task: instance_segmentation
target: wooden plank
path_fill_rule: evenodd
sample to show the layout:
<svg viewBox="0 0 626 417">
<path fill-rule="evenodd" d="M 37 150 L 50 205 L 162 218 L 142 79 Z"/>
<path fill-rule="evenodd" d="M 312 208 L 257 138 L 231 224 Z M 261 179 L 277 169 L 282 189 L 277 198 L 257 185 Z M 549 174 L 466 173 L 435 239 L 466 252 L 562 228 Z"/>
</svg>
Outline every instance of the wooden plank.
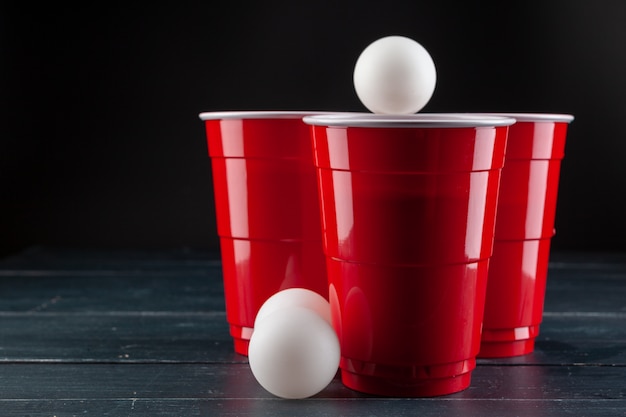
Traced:
<svg viewBox="0 0 626 417">
<path fill-rule="evenodd" d="M 176 252 L 114 252 L 110 253 L 71 251 L 46 251 L 42 249 L 36 249 L 0 262 L 0 309 L 12 311 L 26 311 L 45 308 L 55 311 L 68 311 L 108 309 L 121 310 L 155 310 L 158 306 L 175 311 L 187 310 L 202 311 L 209 309 L 224 309 L 222 275 L 219 261 L 197 252 L 181 255 Z M 546 312 L 576 311 L 583 312 L 626 312 L 626 263 L 608 264 L 581 261 L 579 256 L 578 262 L 552 262 L 550 268 L 546 298 Z"/>
<path fill-rule="evenodd" d="M 225 311 L 221 268 L 217 265 L 190 270 L 120 271 L 107 270 L 93 271 L 78 271 L 0 270 L 0 311 L 37 312 L 71 312 L 84 311 L 88 312 L 109 311 L 170 311 L 174 312 Z"/>
<path fill-rule="evenodd" d="M 204 363 L 215 362 L 230 363 L 245 362 L 246 358 L 233 353 L 225 312 L 104 312 L 32 313 L 0 312 L 2 331 L 0 335 L 0 361 L 60 361 L 107 362 L 125 361 L 130 362 L 193 362 Z M 533 354 L 514 358 L 483 360 L 485 364 L 536 364 L 540 365 L 581 364 L 626 365 L 626 315 L 596 315 L 586 316 L 561 314 L 546 316 Z"/>
<path fill-rule="evenodd" d="M 588 269 L 603 270 L 619 268 L 623 270 L 626 265 L 626 252 L 617 252 L 587 251 L 562 251 L 552 251 L 550 255 L 550 265 L 552 268 L 579 269 Z"/>
<path fill-rule="evenodd" d="M 197 416 L 213 415 L 410 416 L 498 416 L 507 415 L 530 416 L 626 416 L 626 273 L 626 256 L 554 258 L 550 267 L 544 319 L 535 352 L 522 357 L 479 361 L 470 389 L 461 393 L 429 399 L 379 398 L 349 390 L 336 378 L 328 388 L 314 398 L 298 401 L 276 399 L 257 384 L 248 367 L 247 358 L 234 354 L 225 318 L 220 263 L 216 259 L 192 252 L 100 252 L 38 248 L 0 262 L 0 416 L 100 415 Z"/>
<path fill-rule="evenodd" d="M 221 311 L 225 309 L 221 269 L 219 265 L 190 271 L 56 271 L 0 271 L 0 309 L 4 311 L 158 311 Z M 626 313 L 626 277 L 586 273 L 582 276 L 566 278 L 553 274 L 549 277 L 546 296 L 545 311 L 549 313 L 564 312 L 617 312 Z"/>
<path fill-rule="evenodd" d="M 192 269 L 220 263 L 220 252 L 185 248 L 161 250 L 153 249 L 149 250 L 103 249 L 60 248 L 56 247 L 34 246 L 17 253 L 0 259 L 0 269 L 45 270 L 128 270 L 130 266 L 135 270 L 143 270 Z"/>
<path fill-rule="evenodd" d="M 1 368 L 0 389 L 0 399 L 4 401 L 20 401 L 44 399 L 57 400 L 138 399 L 219 399 L 224 400 L 239 399 L 276 400 L 274 396 L 265 391 L 255 380 L 247 364 L 3 364 Z M 626 400 L 626 367 L 570 366 L 478 366 L 473 373 L 471 387 L 462 392 L 438 398 L 442 400 L 492 400 L 496 399 L 519 400 Z M 336 377 L 328 387 L 311 399 L 316 401 L 345 399 L 372 399 L 377 397 L 349 390 Z"/>
<path fill-rule="evenodd" d="M 545 311 L 552 312 L 617 312 L 626 313 L 626 265 L 619 264 L 604 268 L 594 264 L 587 268 L 588 264 L 570 264 L 560 267 L 554 267 L 549 270 L 546 289 Z"/>
<path fill-rule="evenodd" d="M 248 361 L 245 357 L 234 353 L 224 313 L 175 313 L 149 312 L 99 313 L 38 313 L 34 314 L 0 313 L 2 328 L 0 335 L 0 361 L 7 362 L 45 361 L 52 362 L 189 362 L 207 363 L 211 362 L 234 363 Z"/>
<path fill-rule="evenodd" d="M 615 365 L 626 366 L 626 314 L 582 314 L 548 313 L 544 317 L 535 346 L 535 350 L 532 354 L 510 358 L 488 359 L 481 359 L 481 363 L 512 365 L 520 364 L 531 365 L 571 365 L 575 364 L 598 365 Z"/>
<path fill-rule="evenodd" d="M 221 269 L 217 264 L 185 270 L 132 270 L 132 265 L 127 265 L 128 270 L 84 270 L 0 270 L 0 308 L 4 311 L 140 311 L 145 310 L 194 311 L 225 310 Z M 626 312 L 626 274 L 583 271 L 584 273 L 560 270 L 549 273 L 545 310 L 549 312 Z"/>
<path fill-rule="evenodd" d="M 0 309 L 12 311 L 27 311 L 35 309 L 51 309 L 55 311 L 70 311 L 108 309 L 119 311 L 131 309 L 136 311 L 168 308 L 172 311 L 189 311 L 224 310 L 222 276 L 219 260 L 201 252 L 179 252 L 175 251 L 155 252 L 136 252 L 130 251 L 102 252 L 35 248 L 0 262 Z M 626 263 L 585 262 L 586 257 L 571 257 L 551 263 L 546 298 L 546 312 L 626 312 Z M 621 261 L 623 257 L 611 257 Z"/>
<path fill-rule="evenodd" d="M 498 399 L 482 400 L 432 399 L 341 399 L 320 401 L 315 399 L 290 401 L 284 400 L 224 399 L 173 399 L 169 398 L 157 399 L 123 398 L 121 399 L 42 400 L 23 401 L 9 400 L 0 402 L 3 417 L 56 417 L 89 415 L 102 416 L 169 417 L 213 417 L 217 416 L 264 417 L 292 416 L 325 417 L 333 416 L 352 417 L 377 416 L 408 417 L 416 416 L 425 417 L 500 417 L 504 416 L 527 417 L 555 417 L 559 416 L 612 417 L 625 416 L 626 400 L 606 400 L 602 399 L 590 400 L 515 400 L 503 401 Z"/>
<path fill-rule="evenodd" d="M 247 399 L 236 400 L 132 399 L 93 400 L 46 400 L 22 402 L 18 401 L 0 401 L 0 406 L 4 417 L 39 417 L 93 415 L 162 417 L 183 416 L 243 416 L 261 417 L 294 416 L 320 417 L 337 416 L 353 417 L 374 416 L 392 416 L 396 417 L 411 416 L 438 417 L 445 416 L 456 417 L 493 417 L 510 416 L 525 417 L 576 416 L 599 417 L 624 416 L 626 400 L 601 400 L 585 401 L 573 400 L 539 401 L 514 400 L 506 402 L 495 400 L 482 401 L 428 400 L 340 400 L 323 402 L 312 400 L 288 401 L 266 401 L 262 403 Z"/>
</svg>

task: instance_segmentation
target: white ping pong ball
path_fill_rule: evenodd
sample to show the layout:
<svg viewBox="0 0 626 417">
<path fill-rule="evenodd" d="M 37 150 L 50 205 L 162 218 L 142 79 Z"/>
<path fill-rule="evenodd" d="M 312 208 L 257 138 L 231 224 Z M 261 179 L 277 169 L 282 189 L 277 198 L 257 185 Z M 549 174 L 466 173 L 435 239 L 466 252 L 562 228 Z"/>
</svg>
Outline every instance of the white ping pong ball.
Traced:
<svg viewBox="0 0 626 417">
<path fill-rule="evenodd" d="M 314 311 L 308 308 L 296 306 L 288 306 L 270 312 L 256 325 L 250 340 L 248 358 L 251 371 L 261 386 L 269 392 L 279 397 L 289 399 L 300 399 L 312 396 L 323 390 L 333 379 L 339 367 L 340 355 L 340 345 L 335 331 L 327 321 Z"/>
<path fill-rule="evenodd" d="M 432 58 L 426 49 L 417 42 L 409 38 L 401 36 L 389 36 L 378 39 L 366 47 L 360 55 L 354 67 L 353 80 L 356 93 L 363 105 L 373 113 L 382 114 L 412 114 L 421 110 L 428 102 L 432 96 L 436 83 L 436 69 Z"/>
<path fill-rule="evenodd" d="M 254 327 L 266 316 L 277 310 L 291 306 L 299 306 L 311 309 L 324 318 L 329 324 L 331 323 L 330 308 L 329 302 L 321 295 L 309 289 L 301 288 L 289 288 L 277 292 L 266 300 L 261 307 L 258 312 L 255 319 Z"/>
</svg>

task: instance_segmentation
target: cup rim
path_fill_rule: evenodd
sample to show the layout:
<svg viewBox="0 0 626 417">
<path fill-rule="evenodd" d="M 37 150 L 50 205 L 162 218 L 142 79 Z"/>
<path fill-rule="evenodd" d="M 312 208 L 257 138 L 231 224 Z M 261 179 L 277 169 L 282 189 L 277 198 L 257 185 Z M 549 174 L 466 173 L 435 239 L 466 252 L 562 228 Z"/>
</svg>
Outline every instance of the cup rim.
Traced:
<svg viewBox="0 0 626 417">
<path fill-rule="evenodd" d="M 483 114 L 514 118 L 519 122 L 561 122 L 570 123 L 574 120 L 574 116 L 571 114 L 549 113 L 537 113 L 515 112 L 492 112 L 484 113 L 471 113 L 474 114 Z"/>
<path fill-rule="evenodd" d="M 240 119 L 301 119 L 306 116 L 321 114 L 334 114 L 337 112 L 317 111 L 304 111 L 260 110 L 255 110 L 253 111 L 211 111 L 199 113 L 199 118 L 204 121 L 211 120 Z"/>
<path fill-rule="evenodd" d="M 434 113 L 422 113 L 407 115 L 393 115 L 366 113 L 338 114 L 333 114 L 311 115 L 303 118 L 304 123 L 312 125 L 323 126 L 350 127 L 404 128 L 445 128 L 509 126 L 515 123 L 516 119 L 510 117 L 498 116 L 491 114 Z"/>
</svg>

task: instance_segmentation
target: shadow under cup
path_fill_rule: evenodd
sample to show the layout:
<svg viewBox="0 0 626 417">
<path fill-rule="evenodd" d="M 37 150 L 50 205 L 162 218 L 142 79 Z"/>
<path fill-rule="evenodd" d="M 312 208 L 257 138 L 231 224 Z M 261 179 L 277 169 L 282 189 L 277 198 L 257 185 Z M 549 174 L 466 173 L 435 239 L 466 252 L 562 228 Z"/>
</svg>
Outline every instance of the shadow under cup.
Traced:
<svg viewBox="0 0 626 417">
<path fill-rule="evenodd" d="M 320 199 L 324 248 L 328 267 L 329 295 L 333 324 L 341 342 L 341 379 L 348 388 L 377 395 L 422 397 L 448 394 L 468 388 L 479 348 L 489 259 L 491 255 L 500 173 L 503 164 L 508 128 L 514 119 L 428 114 L 405 116 L 368 115 L 316 116 L 303 119 L 311 128 Z"/>
<path fill-rule="evenodd" d="M 249 341 L 258 310 L 269 297 L 283 289 L 297 287 L 310 289 L 328 298 L 328 286 L 322 242 L 316 180 L 308 126 L 301 119 L 310 112 L 260 112 L 215 112 L 201 113 L 200 117 L 205 123 L 208 147 L 212 168 L 217 224 L 221 252 L 227 320 L 237 353 L 247 355 Z"/>
<path fill-rule="evenodd" d="M 505 162 L 502 173 L 495 234 L 493 255 L 490 263 L 480 357 L 506 357 L 522 355 L 532 352 L 542 319 L 551 240 L 555 233 L 554 227 L 561 162 L 563 158 L 568 125 L 574 116 L 560 114 L 496 113 L 494 114 L 516 118 L 516 123 L 510 127 Z"/>
</svg>

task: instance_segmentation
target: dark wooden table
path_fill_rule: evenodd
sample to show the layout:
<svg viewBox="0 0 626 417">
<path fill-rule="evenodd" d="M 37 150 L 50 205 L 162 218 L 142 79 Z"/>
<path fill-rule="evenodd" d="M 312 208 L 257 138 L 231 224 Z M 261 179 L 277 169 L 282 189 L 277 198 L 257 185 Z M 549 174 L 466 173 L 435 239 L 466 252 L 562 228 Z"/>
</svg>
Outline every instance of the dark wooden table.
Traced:
<svg viewBox="0 0 626 417">
<path fill-rule="evenodd" d="M 162 252 L 104 252 L 34 248 L 0 260 L 0 417 L 51 416 L 362 416 L 626 416 L 626 255 L 552 254 L 544 320 L 534 354 L 506 360 L 480 360 L 468 390 L 448 396 L 426 399 L 384 398 L 365 395 L 346 389 L 337 378 L 319 395 L 305 400 L 283 400 L 272 396 L 255 382 L 245 358 L 233 353 L 225 317 L 220 263 L 217 255 L 181 250 Z"/>
</svg>

